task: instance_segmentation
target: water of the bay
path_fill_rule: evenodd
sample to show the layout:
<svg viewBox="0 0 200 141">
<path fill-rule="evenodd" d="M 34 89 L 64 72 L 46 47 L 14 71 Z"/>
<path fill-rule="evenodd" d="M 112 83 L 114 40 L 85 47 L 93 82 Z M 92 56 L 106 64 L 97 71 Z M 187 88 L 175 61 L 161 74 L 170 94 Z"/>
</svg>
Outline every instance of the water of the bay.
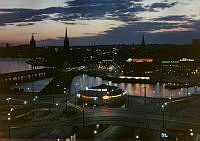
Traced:
<svg viewBox="0 0 200 141">
<path fill-rule="evenodd" d="M 114 83 L 111 81 L 103 80 L 102 78 L 96 77 L 92 77 L 84 74 L 82 75 L 76 76 L 72 81 L 71 89 L 71 93 L 76 93 L 80 90 L 85 90 L 87 86 L 88 88 L 90 87 L 97 86 L 103 84 L 111 85 L 113 86 L 117 86 L 124 90 L 128 91 L 129 95 L 142 96 L 144 96 L 145 94 L 145 90 L 146 88 L 146 96 L 149 97 L 163 97 L 167 98 L 171 97 L 175 98 L 176 97 L 181 97 L 189 95 L 200 92 L 200 88 L 199 87 L 183 88 L 171 90 L 172 89 L 166 89 L 164 85 L 164 84 L 157 83 L 155 84 L 148 84 L 130 83 Z"/>
<path fill-rule="evenodd" d="M 160 83 L 154 84 L 149 84 L 129 83 L 122 83 L 116 84 L 118 83 L 113 83 L 110 81 L 100 79 L 102 78 L 96 77 L 91 77 L 87 75 L 80 75 L 75 77 L 72 81 L 71 90 L 72 93 L 78 92 L 79 90 L 83 90 L 90 87 L 95 86 L 102 84 L 106 84 L 110 85 L 117 86 L 124 90 L 127 90 L 130 96 L 131 95 L 144 96 L 145 92 L 145 88 L 146 90 L 146 95 L 149 97 L 180 97 L 185 96 L 188 94 L 196 93 L 200 92 L 200 88 L 198 87 L 184 88 L 172 90 L 168 89 L 165 88 L 163 84 L 158 84 Z M 2 73 L 15 72 L 19 71 L 30 70 L 32 69 L 31 65 L 27 64 L 26 62 L 30 58 L 0 58 L 0 72 Z M 30 83 L 26 84 L 25 82 L 24 87 L 26 89 L 30 88 L 30 92 L 33 85 L 34 86 L 34 90 L 40 89 L 41 85 L 47 85 L 50 80 L 48 79 L 47 79 L 43 81 L 34 82 L 34 84 Z M 23 88 L 23 84 L 19 86 Z M 38 68 L 42 68 L 44 67 L 40 67 Z"/>
<path fill-rule="evenodd" d="M 0 58 L 0 73 L 5 73 L 16 72 L 20 71 L 31 70 L 32 68 L 33 67 L 25 62 L 29 60 L 29 58 Z M 45 68 L 43 67 L 37 67 L 40 68 Z"/>
</svg>

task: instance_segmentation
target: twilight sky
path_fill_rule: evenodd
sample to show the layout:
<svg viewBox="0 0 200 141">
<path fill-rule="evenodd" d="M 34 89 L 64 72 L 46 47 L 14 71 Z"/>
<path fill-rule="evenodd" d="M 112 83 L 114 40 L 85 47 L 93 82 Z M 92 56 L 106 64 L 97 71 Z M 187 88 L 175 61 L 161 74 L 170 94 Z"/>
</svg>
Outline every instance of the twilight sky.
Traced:
<svg viewBox="0 0 200 141">
<path fill-rule="evenodd" d="M 4 46 L 6 42 L 8 42 L 13 45 L 18 44 L 28 44 L 30 39 L 31 33 L 36 33 L 35 36 L 38 45 L 42 46 L 59 45 L 63 45 L 63 40 L 66 26 L 68 29 L 68 33 L 70 41 L 70 45 L 93 45 L 94 43 L 99 44 L 104 44 L 133 43 L 131 42 L 140 43 L 143 33 L 145 36 L 146 43 L 173 43 L 180 44 L 191 43 L 193 38 L 200 38 L 200 0 L 0 0 L 0 46 Z"/>
</svg>

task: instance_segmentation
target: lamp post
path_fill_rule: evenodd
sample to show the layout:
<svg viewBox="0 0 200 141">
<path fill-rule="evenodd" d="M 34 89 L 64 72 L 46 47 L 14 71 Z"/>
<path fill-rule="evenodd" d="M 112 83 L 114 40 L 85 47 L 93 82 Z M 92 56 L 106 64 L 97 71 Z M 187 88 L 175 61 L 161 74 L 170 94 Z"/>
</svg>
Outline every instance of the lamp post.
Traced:
<svg viewBox="0 0 200 141">
<path fill-rule="evenodd" d="M 167 106 L 167 103 L 165 103 L 161 106 L 162 110 L 162 131 L 164 132 L 161 132 L 165 134 L 164 137 L 165 138 L 169 137 L 168 136 L 165 132 L 165 125 L 166 127 L 165 122 L 165 106 Z"/>
<path fill-rule="evenodd" d="M 164 131 L 165 126 L 164 121 L 165 120 L 164 115 L 164 109 L 165 105 L 163 103 L 162 108 L 162 130 Z"/>
<path fill-rule="evenodd" d="M 144 102 L 146 105 L 146 83 L 144 87 L 145 88 L 144 91 L 144 95 L 145 97 Z"/>
<path fill-rule="evenodd" d="M 164 138 L 168 138 L 168 135 L 165 130 L 165 119 L 164 115 L 165 117 L 164 113 L 164 109 L 167 104 L 168 103 L 164 103 L 161 107 L 162 107 L 162 130 L 160 136 L 161 138 L 165 140 Z"/>
<path fill-rule="evenodd" d="M 128 109 L 129 107 L 129 95 L 127 93 L 128 101 Z"/>
<path fill-rule="evenodd" d="M 10 109 L 10 112 L 8 114 L 8 119 L 7 117 L 8 123 L 8 136 L 10 141 L 11 136 L 10 129 L 10 124 L 11 116 L 10 118 L 11 112 L 10 114 L 11 110 Z M 10 107 L 10 102 L 11 98 L 7 98 L 6 100 L 8 101 L 9 109 Z"/>
<path fill-rule="evenodd" d="M 84 112 L 85 103 L 83 99 L 82 105 L 83 103 L 82 108 L 82 113 L 83 115 L 82 116 L 83 120 L 82 118 L 83 122 L 83 127 L 85 127 L 85 112 L 84 114 L 85 110 Z"/>
<path fill-rule="evenodd" d="M 10 113 L 8 113 L 8 133 L 9 141 L 11 139 L 11 135 L 10 124 L 11 116 L 10 118 Z"/>
<path fill-rule="evenodd" d="M 173 99 L 172 101 L 173 95 L 172 91 L 171 90 L 171 95 L 169 99 L 170 99 L 170 113 L 172 113 L 172 103 Z"/>
<path fill-rule="evenodd" d="M 68 99 L 67 94 L 69 94 L 69 92 L 66 93 L 65 89 L 66 91 L 66 88 L 64 88 L 64 94 L 67 96 L 65 97 L 66 99 L 65 98 L 66 103 L 65 108 L 66 106 L 66 112 L 68 110 L 67 101 Z"/>
</svg>

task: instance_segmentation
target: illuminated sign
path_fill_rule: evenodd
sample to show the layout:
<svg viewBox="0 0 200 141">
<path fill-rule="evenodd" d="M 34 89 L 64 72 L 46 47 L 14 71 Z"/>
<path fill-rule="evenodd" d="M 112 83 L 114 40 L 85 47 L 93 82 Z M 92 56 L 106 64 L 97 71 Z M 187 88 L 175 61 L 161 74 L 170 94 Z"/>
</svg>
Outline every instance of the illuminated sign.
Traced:
<svg viewBox="0 0 200 141">
<path fill-rule="evenodd" d="M 88 96 L 82 96 L 83 99 L 90 99 L 90 97 Z"/>
<path fill-rule="evenodd" d="M 153 59 L 132 59 L 132 62 L 153 62 Z"/>
<path fill-rule="evenodd" d="M 182 62 L 194 62 L 194 59 L 183 58 L 179 60 Z"/>
</svg>

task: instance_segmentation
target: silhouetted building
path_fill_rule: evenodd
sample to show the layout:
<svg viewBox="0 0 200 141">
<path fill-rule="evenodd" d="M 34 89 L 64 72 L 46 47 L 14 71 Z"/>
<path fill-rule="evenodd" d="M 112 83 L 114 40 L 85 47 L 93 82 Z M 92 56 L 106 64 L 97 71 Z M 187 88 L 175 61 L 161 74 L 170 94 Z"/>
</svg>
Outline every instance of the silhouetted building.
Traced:
<svg viewBox="0 0 200 141">
<path fill-rule="evenodd" d="M 64 42 L 64 49 L 65 51 L 69 50 L 69 41 L 67 33 L 67 29 L 66 27 L 66 32 Z"/>
<path fill-rule="evenodd" d="M 193 39 L 192 41 L 192 45 L 196 46 L 200 46 L 200 39 Z"/>
<path fill-rule="evenodd" d="M 141 46 L 145 46 L 145 42 L 144 35 L 143 35 L 141 43 Z"/>
<path fill-rule="evenodd" d="M 30 48 L 35 48 L 36 46 L 36 41 L 34 39 L 34 35 L 32 35 L 32 37 L 30 41 Z"/>
<path fill-rule="evenodd" d="M 8 48 L 10 46 L 9 43 L 6 43 L 6 47 Z"/>
</svg>

